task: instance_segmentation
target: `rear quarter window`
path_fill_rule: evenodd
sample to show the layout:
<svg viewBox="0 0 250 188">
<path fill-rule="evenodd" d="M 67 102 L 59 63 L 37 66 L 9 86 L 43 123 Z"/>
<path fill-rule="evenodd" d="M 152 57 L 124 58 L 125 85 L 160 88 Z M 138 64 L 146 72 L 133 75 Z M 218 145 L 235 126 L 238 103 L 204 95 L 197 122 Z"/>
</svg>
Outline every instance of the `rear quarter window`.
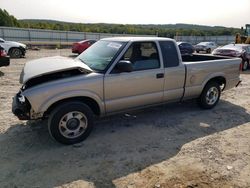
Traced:
<svg viewBox="0 0 250 188">
<path fill-rule="evenodd" d="M 174 43 L 175 42 L 169 41 L 159 41 L 159 42 L 161 49 L 164 65 L 164 67 L 174 67 L 179 66 L 179 58 L 176 47 Z"/>
</svg>

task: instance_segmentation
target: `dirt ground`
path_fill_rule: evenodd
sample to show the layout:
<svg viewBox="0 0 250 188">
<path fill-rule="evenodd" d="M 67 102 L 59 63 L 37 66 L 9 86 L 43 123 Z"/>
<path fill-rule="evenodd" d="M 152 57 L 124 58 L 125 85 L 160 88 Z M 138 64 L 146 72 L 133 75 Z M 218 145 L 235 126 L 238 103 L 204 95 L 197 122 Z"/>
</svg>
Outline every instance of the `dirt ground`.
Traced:
<svg viewBox="0 0 250 188">
<path fill-rule="evenodd" d="M 181 104 L 170 104 L 126 114 L 118 115 L 97 120 L 95 128 L 89 138 L 80 144 L 69 146 L 62 145 L 50 138 L 47 130 L 46 121 L 19 121 L 11 112 L 12 97 L 20 88 L 18 81 L 21 70 L 27 60 L 48 56 L 63 55 L 72 57 L 70 50 L 43 50 L 39 51 L 28 51 L 26 58 L 18 59 L 12 59 L 10 67 L 0 67 L 0 187 L 21 188 L 31 187 L 38 188 L 54 187 L 73 188 L 87 187 L 108 188 L 112 187 L 125 188 L 163 188 L 204 188 L 211 187 L 218 188 L 237 187 L 246 188 L 250 186 L 250 70 L 241 75 L 243 81 L 241 85 L 222 94 L 222 99 L 213 110 L 201 110 L 194 101 L 188 101 Z"/>
</svg>

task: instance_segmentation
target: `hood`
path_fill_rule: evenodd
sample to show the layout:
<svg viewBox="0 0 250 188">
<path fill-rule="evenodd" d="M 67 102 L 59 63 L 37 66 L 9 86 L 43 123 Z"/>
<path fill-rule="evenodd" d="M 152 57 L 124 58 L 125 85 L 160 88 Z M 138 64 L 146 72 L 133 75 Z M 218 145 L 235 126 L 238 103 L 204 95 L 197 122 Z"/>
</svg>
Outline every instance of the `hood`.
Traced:
<svg viewBox="0 0 250 188">
<path fill-rule="evenodd" d="M 26 48 L 26 45 L 18 42 L 10 41 L 5 41 L 5 43 L 17 46 L 23 46 L 21 47 Z"/>
<path fill-rule="evenodd" d="M 199 45 L 195 45 L 195 47 L 207 47 L 205 45 L 197 44 Z"/>
<path fill-rule="evenodd" d="M 26 63 L 24 67 L 20 76 L 20 83 L 24 84 L 29 80 L 33 78 L 39 77 L 41 76 L 50 74 L 60 72 L 77 69 L 84 73 L 89 73 L 93 71 L 85 64 L 78 60 L 75 60 L 70 58 L 58 56 L 54 56 L 56 57 L 48 57 L 30 61 Z"/>
</svg>

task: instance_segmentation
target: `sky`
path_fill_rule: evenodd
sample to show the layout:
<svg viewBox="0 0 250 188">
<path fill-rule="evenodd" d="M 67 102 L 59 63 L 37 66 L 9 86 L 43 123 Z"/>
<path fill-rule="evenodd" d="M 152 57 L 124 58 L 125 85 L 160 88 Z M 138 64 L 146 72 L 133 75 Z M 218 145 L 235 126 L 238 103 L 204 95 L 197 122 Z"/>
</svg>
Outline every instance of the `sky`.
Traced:
<svg viewBox="0 0 250 188">
<path fill-rule="evenodd" d="M 205 25 L 216 26 L 236 27 L 240 28 L 242 25 L 244 28 L 246 23 L 250 24 L 250 0 L 211 0 L 207 1 L 197 0 L 153 0 L 149 1 L 135 0 L 84 0 L 0 0 L 0 8 L 5 9 L 18 19 L 48 19 L 81 23 L 107 23 L 130 24 L 172 24 L 181 23 Z"/>
</svg>

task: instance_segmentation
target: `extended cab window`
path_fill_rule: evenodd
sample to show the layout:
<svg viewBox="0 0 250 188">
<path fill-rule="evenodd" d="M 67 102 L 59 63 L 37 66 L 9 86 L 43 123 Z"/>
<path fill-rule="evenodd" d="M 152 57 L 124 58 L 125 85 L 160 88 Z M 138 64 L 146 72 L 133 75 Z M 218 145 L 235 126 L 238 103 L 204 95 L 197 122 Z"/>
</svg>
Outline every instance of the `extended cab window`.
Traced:
<svg viewBox="0 0 250 188">
<path fill-rule="evenodd" d="M 175 42 L 169 41 L 159 41 L 162 53 L 164 63 L 164 67 L 175 67 L 179 65 L 179 59 L 176 47 L 174 43 Z"/>
<path fill-rule="evenodd" d="M 160 67 L 160 64 L 159 57 L 156 44 L 153 42 L 134 42 L 129 48 L 121 60 L 126 60 L 131 62 L 133 66 L 133 71 L 137 71 L 151 69 L 155 69 Z"/>
</svg>

